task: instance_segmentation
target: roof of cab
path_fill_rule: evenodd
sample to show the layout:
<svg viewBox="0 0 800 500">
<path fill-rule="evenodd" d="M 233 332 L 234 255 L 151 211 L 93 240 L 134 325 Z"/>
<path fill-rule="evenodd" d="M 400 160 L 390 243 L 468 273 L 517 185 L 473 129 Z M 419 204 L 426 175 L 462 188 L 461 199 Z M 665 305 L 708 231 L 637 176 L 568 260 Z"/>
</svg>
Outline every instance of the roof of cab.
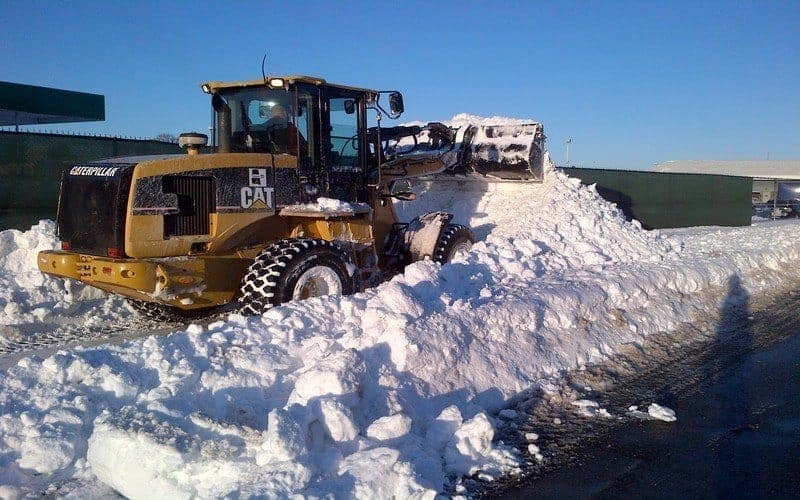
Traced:
<svg viewBox="0 0 800 500">
<path fill-rule="evenodd" d="M 285 76 L 270 76 L 266 77 L 266 81 L 276 78 L 281 78 L 290 84 L 297 83 L 306 83 L 314 85 L 326 85 L 344 89 L 376 94 L 375 90 L 358 87 L 330 83 L 322 78 L 303 75 L 289 75 Z M 232 88 L 257 87 L 265 85 L 265 78 L 239 81 L 226 82 L 212 81 L 201 83 L 201 88 L 207 85 L 211 91 L 216 90 Z"/>
</svg>

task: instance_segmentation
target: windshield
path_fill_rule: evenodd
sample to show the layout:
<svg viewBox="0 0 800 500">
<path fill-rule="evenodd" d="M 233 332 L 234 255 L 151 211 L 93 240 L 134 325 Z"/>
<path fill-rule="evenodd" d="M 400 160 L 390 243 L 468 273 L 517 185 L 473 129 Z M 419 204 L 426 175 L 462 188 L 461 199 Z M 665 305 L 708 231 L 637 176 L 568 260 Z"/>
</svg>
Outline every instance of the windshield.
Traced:
<svg viewBox="0 0 800 500">
<path fill-rule="evenodd" d="M 302 145 L 304 138 L 299 137 L 296 125 L 298 113 L 294 105 L 293 93 L 289 91 L 264 88 L 250 88 L 238 90 L 227 90 L 221 94 L 231 111 L 231 150 L 237 152 L 284 153 L 298 155 L 298 145 Z"/>
</svg>

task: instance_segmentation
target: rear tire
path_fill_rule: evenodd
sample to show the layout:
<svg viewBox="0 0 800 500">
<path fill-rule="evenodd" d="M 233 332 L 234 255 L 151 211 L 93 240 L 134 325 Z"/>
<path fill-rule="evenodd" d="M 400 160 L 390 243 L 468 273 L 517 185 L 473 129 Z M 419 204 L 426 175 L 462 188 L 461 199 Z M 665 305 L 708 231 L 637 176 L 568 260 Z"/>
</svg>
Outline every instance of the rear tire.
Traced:
<svg viewBox="0 0 800 500">
<path fill-rule="evenodd" d="M 469 227 L 458 224 L 448 224 L 440 235 L 435 248 L 433 258 L 434 261 L 442 264 L 449 262 L 455 254 L 461 251 L 468 251 L 475 242 L 475 238 Z"/>
<path fill-rule="evenodd" d="M 260 315 L 271 308 L 292 300 L 299 300 L 328 295 L 347 295 L 353 292 L 353 280 L 348 267 L 349 260 L 346 253 L 335 244 L 329 241 L 309 238 L 282 239 L 260 252 L 242 280 L 240 301 L 240 313 L 247 315 Z"/>
<path fill-rule="evenodd" d="M 130 299 L 126 299 L 129 305 L 139 314 L 151 320 L 161 322 L 180 323 L 208 316 L 214 313 L 219 308 L 215 307 L 193 310 L 184 310 L 156 302 L 152 302 Z"/>
</svg>

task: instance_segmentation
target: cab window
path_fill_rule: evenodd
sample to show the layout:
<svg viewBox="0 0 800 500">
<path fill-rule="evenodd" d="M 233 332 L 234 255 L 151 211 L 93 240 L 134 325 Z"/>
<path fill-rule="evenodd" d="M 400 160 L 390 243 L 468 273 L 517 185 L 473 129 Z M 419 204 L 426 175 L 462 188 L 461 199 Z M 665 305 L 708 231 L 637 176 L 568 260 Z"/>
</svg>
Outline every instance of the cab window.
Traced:
<svg viewBox="0 0 800 500">
<path fill-rule="evenodd" d="M 292 93 L 288 91 L 263 88 L 249 88 L 238 90 L 229 90 L 222 94 L 231 110 L 231 147 L 233 151 L 298 155 L 299 138 L 295 124 L 296 116 Z"/>
<path fill-rule="evenodd" d="M 309 92 L 300 90 L 298 93 L 297 100 L 298 105 L 297 107 L 296 126 L 298 134 L 298 143 L 300 147 L 301 156 L 308 158 L 309 164 L 314 165 L 318 162 L 316 153 L 317 149 L 315 142 L 317 136 L 314 132 L 316 125 L 314 118 L 314 104 L 316 101 L 316 96 Z"/>
<path fill-rule="evenodd" d="M 329 99 L 330 124 L 331 130 L 330 140 L 331 144 L 330 166 L 334 171 L 360 171 L 359 156 L 358 115 L 358 105 L 357 100 L 351 97 L 338 97 Z"/>
</svg>

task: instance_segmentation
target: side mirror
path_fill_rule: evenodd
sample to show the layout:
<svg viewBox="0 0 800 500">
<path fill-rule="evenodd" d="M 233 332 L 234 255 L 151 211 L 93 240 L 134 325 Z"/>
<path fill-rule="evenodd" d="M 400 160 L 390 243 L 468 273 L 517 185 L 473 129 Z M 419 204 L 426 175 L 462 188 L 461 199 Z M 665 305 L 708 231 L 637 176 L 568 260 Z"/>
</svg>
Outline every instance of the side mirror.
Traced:
<svg viewBox="0 0 800 500">
<path fill-rule="evenodd" d="M 344 109 L 346 114 L 351 114 L 355 113 L 355 100 L 349 99 L 344 101 Z"/>
<path fill-rule="evenodd" d="M 389 94 L 389 102 L 391 114 L 397 117 L 404 112 L 404 108 L 403 97 L 401 93 L 396 91 Z"/>
</svg>

